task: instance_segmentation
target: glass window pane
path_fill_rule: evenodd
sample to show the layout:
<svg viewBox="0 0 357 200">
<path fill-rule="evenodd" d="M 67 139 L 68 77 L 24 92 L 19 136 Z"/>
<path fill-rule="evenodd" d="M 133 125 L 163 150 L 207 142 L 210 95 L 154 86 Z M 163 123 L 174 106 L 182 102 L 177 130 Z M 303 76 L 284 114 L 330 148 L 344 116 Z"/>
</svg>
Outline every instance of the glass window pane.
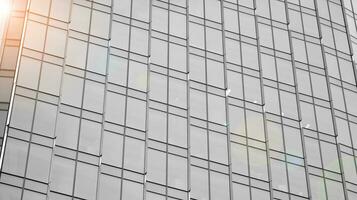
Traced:
<svg viewBox="0 0 357 200">
<path fill-rule="evenodd" d="M 144 101 L 132 98 L 128 98 L 127 101 L 127 109 L 126 122 L 127 126 L 129 126 L 138 129 L 145 130 L 146 114 L 146 102 Z"/>
<path fill-rule="evenodd" d="M 104 92 L 104 84 L 99 83 L 92 81 L 86 80 L 85 82 L 84 97 L 83 104 L 83 108 L 92 111 L 99 113 L 101 113 L 103 112 Z"/>
<path fill-rule="evenodd" d="M 103 141 L 102 158 L 102 162 L 108 164 L 115 166 L 120 167 L 122 166 L 122 162 L 123 142 L 123 136 L 118 134 L 108 132 L 104 132 Z"/>
<path fill-rule="evenodd" d="M 199 25 L 195 23 L 189 23 L 189 38 L 190 36 L 189 42 L 190 46 L 193 46 L 202 49 L 204 49 L 205 45 L 204 28 L 202 25 Z M 190 3 L 193 2 L 199 2 L 197 1 L 190 1 Z"/>
<path fill-rule="evenodd" d="M 59 94 L 61 83 L 62 72 L 62 68 L 56 65 L 51 64 L 47 63 L 43 63 L 42 65 L 42 69 L 41 73 L 39 90 L 43 92 L 59 96 Z"/>
<path fill-rule="evenodd" d="M 56 145 L 60 145 L 69 148 L 76 149 L 77 147 L 77 143 L 79 127 L 79 118 L 72 116 L 60 113 L 58 117 L 57 125 L 56 130 L 56 137 L 57 135 L 56 141 Z"/>
<path fill-rule="evenodd" d="M 177 145 L 182 147 L 185 148 L 187 147 L 187 119 L 174 115 L 169 115 L 168 121 L 169 119 L 168 135 L 169 137 L 168 142 L 171 144 Z"/>
<path fill-rule="evenodd" d="M 154 6 L 152 8 L 152 29 L 155 30 L 162 32 L 167 33 L 168 29 L 168 10 L 164 9 Z M 152 42 L 157 39 L 152 38 Z"/>
<path fill-rule="evenodd" d="M 251 176 L 257 178 L 265 180 L 269 179 L 268 178 L 267 165 L 267 161 L 266 152 L 264 151 L 253 148 L 250 147 L 248 153 L 249 151 L 249 156 L 250 174 Z"/>
<path fill-rule="evenodd" d="M 210 14 L 206 14 L 205 17 L 210 20 L 220 23 L 221 21 L 221 2 L 214 0 L 205 0 L 204 4 L 205 6 L 205 12 Z"/>
<path fill-rule="evenodd" d="M 190 115 L 198 118 L 205 119 L 207 118 L 206 113 L 206 94 L 203 92 L 197 90 L 191 89 L 190 92 Z"/>
<path fill-rule="evenodd" d="M 261 89 L 260 80 L 257 78 L 251 76 L 245 75 L 243 76 L 244 80 L 244 85 L 245 99 L 252 102 L 257 103 L 261 103 Z"/>
<path fill-rule="evenodd" d="M 302 145 L 301 138 L 300 130 L 292 127 L 286 126 L 284 126 L 284 136 L 286 149 L 286 153 L 297 156 L 302 157 L 303 157 L 302 149 Z"/>
<path fill-rule="evenodd" d="M 57 114 L 57 106 L 52 105 L 44 102 L 38 101 L 36 107 L 36 111 L 35 118 L 33 126 L 33 131 L 37 133 L 51 137 L 53 137 L 55 131 L 55 127 Z"/>
<path fill-rule="evenodd" d="M 130 51 L 141 54 L 142 55 L 147 55 L 148 53 L 148 31 L 143 29 L 137 28 L 136 28 L 133 26 L 131 26 L 131 32 Z M 117 34 L 116 32 L 113 33 Z"/>
<path fill-rule="evenodd" d="M 318 28 L 317 24 L 316 17 L 308 14 L 302 13 L 303 20 L 304 24 L 304 28 L 305 34 L 306 34 L 317 37 L 319 36 Z"/>
<path fill-rule="evenodd" d="M 158 140 L 164 142 L 166 142 L 166 137 L 167 133 L 166 124 L 167 124 L 166 119 L 166 113 L 157 110 L 151 109 L 149 111 L 149 123 L 148 134 L 150 139 Z"/>
<path fill-rule="evenodd" d="M 268 121 L 267 122 L 267 128 L 269 147 L 271 149 L 273 149 L 277 151 L 284 152 L 284 145 L 282 129 L 281 124 L 276 123 Z"/>
<path fill-rule="evenodd" d="M 51 173 L 51 185 L 50 183 L 51 190 L 71 195 L 73 186 L 74 172 L 74 166 L 75 162 L 71 160 L 60 157 L 55 156 L 53 162 L 53 167 Z"/>
<path fill-rule="evenodd" d="M 307 103 L 300 101 L 301 115 L 302 120 L 302 124 L 304 128 L 312 129 L 316 129 L 315 114 L 313 106 L 309 103 Z"/>
<path fill-rule="evenodd" d="M 270 193 L 267 191 L 261 190 L 256 188 L 252 188 L 251 192 L 252 196 L 252 200 L 270 200 Z"/>
<path fill-rule="evenodd" d="M 294 85 L 294 74 L 292 64 L 290 61 L 284 59 L 276 58 L 277 72 L 278 70 L 279 81 L 287 84 Z"/>
<path fill-rule="evenodd" d="M 108 76 L 108 82 L 121 85 L 126 86 L 127 76 L 127 69 L 128 63 L 126 59 L 112 55 L 111 55 L 109 60 L 108 73 L 107 78 Z"/>
<path fill-rule="evenodd" d="M 191 15 L 195 15 L 195 16 L 203 18 L 203 0 L 198 0 L 194 1 L 189 1 L 189 12 Z"/>
<path fill-rule="evenodd" d="M 277 89 L 266 86 L 264 86 L 265 105 L 265 109 L 267 112 L 274 113 L 278 115 L 282 114 L 280 113 L 279 96 L 278 91 Z"/>
<path fill-rule="evenodd" d="M 110 14 L 109 14 L 95 10 L 92 10 L 91 16 L 92 14 L 91 25 L 91 34 L 93 35 L 107 39 L 108 38 L 110 21 Z"/>
<path fill-rule="evenodd" d="M 48 182 L 48 178 L 49 174 L 50 166 L 52 151 L 50 148 L 48 148 L 38 145 L 32 144 L 30 148 L 30 152 L 29 157 L 27 169 L 27 177 L 36 180 L 44 182 Z"/>
<path fill-rule="evenodd" d="M 310 77 L 308 72 L 304 70 L 296 69 L 297 79 L 298 85 L 298 89 L 299 93 L 308 94 L 306 95 L 311 95 L 311 88 L 310 81 Z"/>
<path fill-rule="evenodd" d="M 4 185 L 6 184 L 0 184 L 0 199 L 12 200 L 16 200 L 21 199 L 21 194 L 22 190 L 21 189 L 14 186 Z"/>
<path fill-rule="evenodd" d="M 110 122 L 120 124 L 124 124 L 125 104 L 125 96 L 118 94 L 110 92 L 107 92 L 106 99 L 105 119 Z"/>
<path fill-rule="evenodd" d="M 209 150 L 210 160 L 221 163 L 226 164 L 228 163 L 228 159 L 227 140 L 227 136 L 223 134 L 217 133 L 211 131 L 210 133 L 209 131 Z"/>
<path fill-rule="evenodd" d="M 227 76 L 228 88 L 230 92 L 229 91 L 229 96 L 235 97 L 236 98 L 243 99 L 243 91 L 242 76 L 240 73 L 236 73 L 232 71 L 227 71 Z"/>
<path fill-rule="evenodd" d="M 70 23 L 70 27 L 71 29 L 85 33 L 88 33 L 90 24 L 90 20 L 91 12 L 90 8 L 85 7 L 74 4 L 71 9 L 72 11 Z"/>
<path fill-rule="evenodd" d="M 148 170 L 147 168 L 148 174 L 148 180 L 157 183 L 162 184 L 166 184 L 166 154 L 163 152 L 151 149 L 148 149 Z"/>
<path fill-rule="evenodd" d="M 145 92 L 147 88 L 147 65 L 137 62 L 131 61 L 129 63 L 129 69 L 128 86 L 135 89 L 140 90 Z"/>
<path fill-rule="evenodd" d="M 87 66 L 87 70 L 104 75 L 106 74 L 107 58 L 107 48 L 102 46 L 91 44 L 89 44 L 88 55 Z M 122 67 L 120 66 L 115 66 L 118 67 Z"/>
<path fill-rule="evenodd" d="M 32 126 L 33 115 L 35 104 L 34 100 L 16 95 L 14 99 L 12 112 L 11 119 L 10 124 L 11 122 L 11 126 L 21 129 L 30 131 Z"/>
<path fill-rule="evenodd" d="M 168 43 L 165 41 L 154 38 L 152 38 L 151 41 L 151 52 L 150 61 L 155 64 L 163 66 L 167 66 L 168 53 L 167 48 L 168 50 Z"/>
<path fill-rule="evenodd" d="M 222 54 L 222 31 L 216 29 L 208 28 L 206 26 L 206 47 L 208 51 L 211 51 L 220 54 Z M 213 0 L 208 0 L 211 1 Z M 217 2 L 219 3 L 218 0 Z"/>
<path fill-rule="evenodd" d="M 143 198 L 143 185 L 141 184 L 130 181 L 128 181 L 124 180 L 123 182 L 122 195 L 122 199 L 138 200 L 142 200 Z"/>
<path fill-rule="evenodd" d="M 224 8 L 224 21 L 225 29 L 232 32 L 236 33 L 240 33 L 239 32 L 238 12 L 234 10 L 228 8 Z"/>
<path fill-rule="evenodd" d="M 132 0 L 132 17 L 142 21 L 149 22 L 149 14 L 150 0 Z"/>
<path fill-rule="evenodd" d="M 226 124 L 226 117 L 225 98 L 215 95 L 208 94 L 208 119 L 213 122 L 224 125 Z"/>
<path fill-rule="evenodd" d="M 337 153 L 337 148 L 335 144 L 324 142 L 323 143 L 321 140 L 320 145 L 322 156 L 322 160 L 324 168 L 335 172 L 338 173 L 340 173 L 340 168 L 339 159 L 340 159 Z"/>
<path fill-rule="evenodd" d="M 206 81 L 206 77 L 205 73 L 206 69 L 205 62 L 204 58 L 198 56 L 190 55 L 190 60 L 189 58 L 190 65 L 189 63 L 190 75 L 190 80 L 193 80 L 198 82 L 205 83 Z"/>
<path fill-rule="evenodd" d="M 290 45 L 288 31 L 281 29 L 277 28 L 273 28 L 274 38 L 274 40 L 275 48 L 280 51 L 286 52 L 290 52 Z"/>
<path fill-rule="evenodd" d="M 191 197 L 197 199 L 208 200 L 209 198 L 209 184 L 208 171 L 204 169 L 197 167 L 191 166 Z"/>
<path fill-rule="evenodd" d="M 249 176 L 248 175 L 248 159 L 247 150 L 246 146 L 235 143 L 231 143 L 231 154 L 232 170 L 233 172 L 245 175 Z"/>
<path fill-rule="evenodd" d="M 83 69 L 85 68 L 87 53 L 87 43 L 76 39 L 69 38 L 68 40 L 66 54 L 66 64 Z"/>
<path fill-rule="evenodd" d="M 6 148 L 4 156 L 2 171 L 12 174 L 20 176 L 24 176 L 25 169 L 26 165 L 26 161 L 28 148 L 28 144 L 29 143 L 18 140 L 12 138 L 8 138 L 7 141 Z"/>
<path fill-rule="evenodd" d="M 224 88 L 224 68 L 223 63 L 208 59 L 207 60 L 207 80 L 208 84 L 212 85 L 216 87 Z"/>
<path fill-rule="evenodd" d="M 290 164 L 288 164 L 289 179 L 290 191 L 292 193 L 294 193 L 303 196 L 307 197 L 307 187 L 306 182 L 305 169 L 302 167 Z"/>
<path fill-rule="evenodd" d="M 170 12 L 170 18 L 169 16 L 170 22 L 170 34 L 175 35 L 182 38 L 186 38 L 186 15 L 180 14 L 176 12 Z"/>
<path fill-rule="evenodd" d="M 215 172 L 212 171 L 210 174 L 211 178 L 210 180 L 211 198 L 216 200 L 217 199 L 224 200 L 228 200 L 230 199 L 229 186 L 229 179 L 227 175 Z"/>
<path fill-rule="evenodd" d="M 253 15 L 246 14 L 242 12 L 239 12 L 240 28 L 241 34 L 251 37 L 256 37 L 255 26 L 255 20 Z"/>
<path fill-rule="evenodd" d="M 273 188 L 281 191 L 288 192 L 288 187 L 286 171 L 286 167 L 284 162 L 278 160 L 272 159 L 271 158 L 271 162 L 272 180 Z"/>
<path fill-rule="evenodd" d="M 273 46 L 272 31 L 271 26 L 266 25 L 259 23 L 258 22 L 259 32 L 260 45 L 268 47 L 273 48 Z"/>
<path fill-rule="evenodd" d="M 260 113 L 254 111 L 246 110 L 247 126 L 248 137 L 263 141 L 265 140 L 264 130 L 264 126 L 263 115 Z"/>
<path fill-rule="evenodd" d="M 99 197 L 98 195 L 99 200 L 106 200 L 110 199 L 115 200 L 120 200 L 120 195 L 121 179 L 115 177 L 102 174 L 100 176 Z"/>
<path fill-rule="evenodd" d="M 29 20 L 27 23 L 25 36 L 26 36 L 24 40 L 24 46 L 34 50 L 41 51 L 43 50 L 44 46 L 46 30 L 46 26 L 43 24 L 39 23 Z"/>
<path fill-rule="evenodd" d="M 335 181 L 327 179 L 326 182 L 327 189 L 328 199 L 345 199 L 343 187 L 342 183 L 340 182 Z"/>
<path fill-rule="evenodd" d="M 274 1 L 270 1 L 271 5 L 271 9 L 272 17 L 273 19 L 284 23 L 286 22 L 286 18 L 285 14 L 287 13 L 285 10 L 285 3 L 277 0 L 272 0 Z"/>
<path fill-rule="evenodd" d="M 334 135 L 334 128 L 333 124 L 331 111 L 330 109 L 319 106 L 315 106 L 316 112 L 317 123 L 319 131 L 332 135 Z"/>
<path fill-rule="evenodd" d="M 241 64 L 241 60 L 240 51 L 241 53 L 240 46 L 240 42 L 235 40 L 229 39 L 226 38 L 225 40 L 226 56 L 227 62 L 230 62 L 236 64 Z"/>
<path fill-rule="evenodd" d="M 287 92 L 280 90 L 280 100 L 282 111 L 282 115 L 290 118 L 297 119 L 298 119 L 298 114 L 297 107 L 296 98 L 295 94 Z"/>
<path fill-rule="evenodd" d="M 140 140 L 135 139 L 128 137 L 126 137 L 125 140 L 125 150 L 124 157 L 125 159 L 124 164 L 124 168 L 139 172 L 143 172 L 144 168 L 144 153 L 145 142 Z"/>
<path fill-rule="evenodd" d="M 69 19 L 69 15 L 71 8 L 71 0 L 52 0 L 52 2 L 50 16 L 57 19 L 67 22 Z"/>
<path fill-rule="evenodd" d="M 277 80 L 276 70 L 275 63 L 275 58 L 272 56 L 263 53 L 262 52 L 261 57 L 262 73 L 264 78 L 272 79 L 273 80 Z"/>
<path fill-rule="evenodd" d="M 146 195 L 146 200 L 166 200 L 166 197 L 158 194 L 150 193 L 152 192 L 147 192 Z"/>
<path fill-rule="evenodd" d="M 150 99 L 151 99 L 165 103 L 167 102 L 167 76 L 162 75 L 157 73 L 152 73 L 154 72 L 150 73 Z"/>
<path fill-rule="evenodd" d="M 250 191 L 249 186 L 244 185 L 240 184 L 233 184 L 233 199 L 245 199 L 243 200 L 248 199 L 246 200 L 250 199 Z"/>
<path fill-rule="evenodd" d="M 191 126 L 190 129 L 191 129 L 190 132 L 191 150 L 191 154 L 195 156 L 207 159 L 208 155 L 207 138 L 207 131 L 204 129 L 193 126 Z"/>
<path fill-rule="evenodd" d="M 20 66 L 18 72 L 18 76 L 17 83 L 18 85 L 26 87 L 26 88 L 37 89 L 40 71 L 41 66 L 41 62 L 37 60 L 30 58 L 26 57 L 22 57 L 21 59 Z"/>
<path fill-rule="evenodd" d="M 113 3 L 113 12 L 117 14 L 123 15 L 129 17 L 130 17 L 131 9 L 130 10 L 131 6 L 131 0 L 120 0 L 120 4 L 118 3 Z"/>
<path fill-rule="evenodd" d="M 176 156 L 169 154 L 168 159 L 168 185 L 173 187 L 185 190 L 187 189 L 187 159 L 182 157 Z"/>
<path fill-rule="evenodd" d="M 9 102 L 10 100 L 11 94 L 12 92 L 13 78 L 9 77 L 1 77 L 0 80 L 0 92 L 1 90 L 0 97 L 0 102 Z"/>
<path fill-rule="evenodd" d="M 24 190 L 23 194 L 23 198 L 21 199 L 26 200 L 46 200 L 46 195 L 31 191 L 28 190 Z"/>
<path fill-rule="evenodd" d="M 125 24 L 114 22 L 112 23 L 111 32 L 111 46 L 113 46 L 122 49 L 127 50 L 129 45 L 129 26 Z M 122 6 L 124 7 L 123 3 Z M 116 5 L 115 3 L 114 5 Z"/>
<path fill-rule="evenodd" d="M 326 101 L 329 97 L 328 98 L 328 93 L 326 79 L 324 76 L 313 73 L 310 73 L 311 77 L 312 84 L 312 88 L 314 93 L 314 96 L 319 98 L 326 99 Z"/>
<path fill-rule="evenodd" d="M 99 151 L 101 134 L 101 125 L 102 124 L 91 121 L 82 119 L 81 124 L 80 138 L 79 145 L 79 150 L 89 153 L 97 155 L 99 155 Z"/>
<path fill-rule="evenodd" d="M 321 160 L 319 144 L 317 140 L 307 137 L 304 138 L 305 142 L 305 145 L 307 157 L 307 160 L 309 164 L 317 167 L 321 167 Z"/>
<path fill-rule="evenodd" d="M 318 176 L 310 175 L 309 178 L 310 179 L 311 195 L 312 199 L 317 199 L 326 200 L 326 196 L 324 184 L 324 179 Z"/>
<path fill-rule="evenodd" d="M 97 174 L 98 168 L 95 166 L 78 162 L 77 163 L 75 190 L 74 195 L 90 200 L 92 200 L 96 199 Z"/>
<path fill-rule="evenodd" d="M 246 134 L 245 121 L 245 116 L 244 111 L 242 108 L 230 105 L 229 108 L 229 121 L 230 131 L 233 133 L 241 135 L 245 135 Z"/>
<path fill-rule="evenodd" d="M 48 25 L 46 43 L 45 47 L 45 51 L 50 54 L 52 54 L 56 56 L 64 57 L 65 53 L 65 48 L 67 36 L 67 31 L 49 26 Z"/>
<path fill-rule="evenodd" d="M 183 72 L 185 72 L 187 71 L 186 66 L 187 61 L 186 48 L 185 46 L 177 45 L 173 43 L 169 43 L 169 64 L 170 68 Z"/>
<path fill-rule="evenodd" d="M 175 106 L 177 106 L 182 108 L 186 108 L 187 104 L 187 85 L 186 81 L 184 81 L 177 79 L 173 78 L 169 78 L 169 103 Z"/>
</svg>

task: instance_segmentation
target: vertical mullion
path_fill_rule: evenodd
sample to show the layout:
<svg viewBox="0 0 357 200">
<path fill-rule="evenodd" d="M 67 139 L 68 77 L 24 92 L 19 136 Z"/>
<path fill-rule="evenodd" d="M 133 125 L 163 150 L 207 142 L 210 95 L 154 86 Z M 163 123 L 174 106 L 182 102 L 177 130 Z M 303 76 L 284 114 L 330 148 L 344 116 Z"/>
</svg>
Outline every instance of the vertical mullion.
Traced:
<svg viewBox="0 0 357 200">
<path fill-rule="evenodd" d="M 148 128 L 149 126 L 149 120 L 150 114 L 149 116 L 150 106 L 150 87 L 151 67 L 151 52 L 152 26 L 152 20 L 153 0 L 149 0 L 149 21 L 148 42 L 148 53 L 147 74 L 147 79 L 146 100 L 146 110 L 145 131 L 145 144 L 144 151 L 145 149 L 144 156 L 144 170 L 143 191 L 143 200 L 146 200 L 147 187 L 147 183 L 148 163 L 148 152 L 149 146 L 148 148 L 149 136 Z"/>
<path fill-rule="evenodd" d="M 75 157 L 74 173 L 73 182 L 72 195 L 72 199 L 74 199 L 76 186 L 77 172 L 78 164 L 79 160 L 78 159 L 79 151 L 79 147 L 81 136 L 81 127 L 83 119 L 83 105 L 85 96 L 85 92 L 87 79 L 87 72 L 88 62 L 89 54 L 88 56 L 90 40 L 91 35 L 90 31 L 92 26 L 92 22 L 93 6 L 93 1 L 91 1 L 90 4 L 90 11 L 89 28 L 88 33 L 86 39 L 87 39 L 86 44 L 86 55 L 84 72 L 83 83 L 82 93 L 81 102 L 80 112 L 79 117 L 79 122 L 78 135 L 76 148 Z"/>
<path fill-rule="evenodd" d="M 100 196 L 100 194 L 101 182 L 102 162 L 102 158 L 104 135 L 105 129 L 104 125 L 105 125 L 106 103 L 107 96 L 108 90 L 108 83 L 109 69 L 109 65 L 111 57 L 111 41 L 112 35 L 113 13 L 113 5 L 115 0 L 110 0 L 110 14 L 109 29 L 108 33 L 107 54 L 106 62 L 105 79 L 104 88 L 103 107 L 102 105 L 103 110 L 102 117 L 101 132 L 99 150 L 99 162 L 97 178 L 96 197 L 97 200 Z"/>
<path fill-rule="evenodd" d="M 60 110 L 62 93 L 63 83 L 63 78 L 65 74 L 65 62 L 67 53 L 68 39 L 70 38 L 69 33 L 70 29 L 69 26 L 72 16 L 72 11 L 74 0 L 70 0 L 70 8 L 67 25 L 66 36 L 66 42 L 65 46 L 63 62 L 61 76 L 59 92 L 58 103 L 57 107 L 55 123 L 54 126 L 57 127 L 58 119 L 59 114 L 61 113 Z M 50 198 L 49 197 L 50 192 L 51 178 L 53 167 L 53 161 L 55 156 L 54 149 L 56 146 L 56 141 L 57 137 L 56 132 L 58 131 L 54 131 L 54 136 L 53 143 L 52 152 L 50 160 L 50 164 L 49 175 L 48 173 L 49 178 L 48 178 L 50 182 L 47 187 L 47 192 L 46 199 Z"/>
</svg>

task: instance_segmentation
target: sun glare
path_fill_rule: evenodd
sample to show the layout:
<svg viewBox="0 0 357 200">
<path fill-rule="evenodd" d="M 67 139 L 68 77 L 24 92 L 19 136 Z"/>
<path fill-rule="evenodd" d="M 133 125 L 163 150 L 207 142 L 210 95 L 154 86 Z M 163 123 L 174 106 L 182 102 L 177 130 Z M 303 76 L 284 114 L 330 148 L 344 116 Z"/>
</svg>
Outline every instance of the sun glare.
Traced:
<svg viewBox="0 0 357 200">
<path fill-rule="evenodd" d="M 0 0 L 0 14 L 1 16 L 6 15 L 8 15 L 10 12 L 10 8 L 9 1 L 7 0 Z"/>
</svg>

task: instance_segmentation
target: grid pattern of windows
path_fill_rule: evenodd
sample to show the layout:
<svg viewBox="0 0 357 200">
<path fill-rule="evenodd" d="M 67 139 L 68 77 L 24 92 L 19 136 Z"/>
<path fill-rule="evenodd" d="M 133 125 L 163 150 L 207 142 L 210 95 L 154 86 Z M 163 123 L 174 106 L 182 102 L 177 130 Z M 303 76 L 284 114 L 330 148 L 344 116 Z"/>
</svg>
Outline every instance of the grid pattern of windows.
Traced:
<svg viewBox="0 0 357 200">
<path fill-rule="evenodd" d="M 22 32 L 24 23 L 26 6 L 26 1 L 20 0 L 2 0 L 1 3 L 2 8 L 0 12 L 6 12 L 4 13 L 0 13 L 0 149 L 2 149 L 3 140 L 5 129 L 6 122 L 8 114 L 10 103 L 11 92 L 13 87 L 16 65 L 21 44 Z M 11 12 L 7 13 L 7 4 L 11 5 Z"/>
<path fill-rule="evenodd" d="M 0 199 L 53 200 L 82 199 L 152 200 L 173 199 L 192 200 L 307 200 L 330 200 L 357 199 L 357 92 L 353 48 L 357 47 L 356 10 L 352 0 L 108 0 L 16 0 L 27 9 L 23 36 L 18 30 L 8 31 L 22 39 L 21 48 L 16 71 L 16 83 L 11 104 L 10 122 L 8 126 L 0 177 Z M 12 86 L 0 83 L 1 96 L 5 85 L 9 94 Z"/>
</svg>

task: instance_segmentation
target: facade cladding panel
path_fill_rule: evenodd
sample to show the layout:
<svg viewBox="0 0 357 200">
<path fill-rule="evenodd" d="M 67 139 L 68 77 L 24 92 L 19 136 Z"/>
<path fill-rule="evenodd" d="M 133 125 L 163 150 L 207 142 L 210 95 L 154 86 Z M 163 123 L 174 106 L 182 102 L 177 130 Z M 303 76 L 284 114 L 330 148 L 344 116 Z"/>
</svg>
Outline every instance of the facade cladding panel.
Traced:
<svg viewBox="0 0 357 200">
<path fill-rule="evenodd" d="M 4 28 L 1 50 L 0 81 L 0 136 L 4 138 L 2 149 L 0 183 L 0 200 L 70 200 L 96 199 L 101 200 L 172 200 L 177 199 L 190 200 L 357 200 L 357 94 L 355 64 L 357 48 L 357 1 L 352 0 L 93 0 L 12 0 L 13 10 Z"/>
</svg>

